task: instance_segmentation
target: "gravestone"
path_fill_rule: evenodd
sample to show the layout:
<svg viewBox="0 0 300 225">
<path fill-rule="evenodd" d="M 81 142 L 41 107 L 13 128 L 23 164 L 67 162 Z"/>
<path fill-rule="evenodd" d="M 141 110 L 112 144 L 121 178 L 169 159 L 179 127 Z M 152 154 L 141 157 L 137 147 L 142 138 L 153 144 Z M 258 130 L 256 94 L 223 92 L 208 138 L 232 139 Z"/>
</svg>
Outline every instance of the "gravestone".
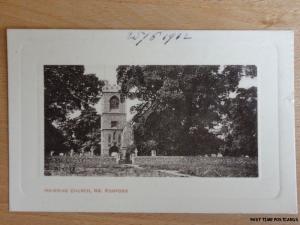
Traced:
<svg viewBox="0 0 300 225">
<path fill-rule="evenodd" d="M 219 154 L 218 152 L 217 157 L 223 157 L 223 156 L 220 152 Z"/>
<path fill-rule="evenodd" d="M 151 150 L 151 156 L 156 156 L 156 150 Z"/>
<path fill-rule="evenodd" d="M 94 152 L 96 148 L 93 146 L 92 146 L 90 150 L 91 156 L 94 156 Z"/>
</svg>

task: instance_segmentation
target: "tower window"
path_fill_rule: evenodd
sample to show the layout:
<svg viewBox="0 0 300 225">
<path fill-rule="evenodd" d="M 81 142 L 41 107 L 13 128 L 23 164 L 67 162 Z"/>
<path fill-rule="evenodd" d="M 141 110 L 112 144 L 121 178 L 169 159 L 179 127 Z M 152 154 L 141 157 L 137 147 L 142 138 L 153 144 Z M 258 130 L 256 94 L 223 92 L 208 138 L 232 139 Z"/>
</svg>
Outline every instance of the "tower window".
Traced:
<svg viewBox="0 0 300 225">
<path fill-rule="evenodd" d="M 110 110 L 114 109 L 118 109 L 119 107 L 119 98 L 115 96 L 113 96 L 110 100 Z"/>
<path fill-rule="evenodd" d="M 108 134 L 108 142 L 111 143 L 111 134 Z"/>
<path fill-rule="evenodd" d="M 111 128 L 116 128 L 118 126 L 118 122 L 116 121 L 111 121 Z"/>
</svg>

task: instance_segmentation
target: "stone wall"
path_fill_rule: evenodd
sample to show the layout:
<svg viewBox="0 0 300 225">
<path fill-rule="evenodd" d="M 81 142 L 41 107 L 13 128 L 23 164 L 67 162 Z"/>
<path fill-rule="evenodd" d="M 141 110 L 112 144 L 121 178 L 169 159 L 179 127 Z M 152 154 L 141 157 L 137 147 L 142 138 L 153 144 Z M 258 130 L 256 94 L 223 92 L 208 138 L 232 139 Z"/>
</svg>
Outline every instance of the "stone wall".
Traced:
<svg viewBox="0 0 300 225">
<path fill-rule="evenodd" d="M 141 165 L 141 166 L 144 165 L 155 166 L 160 165 L 177 164 L 177 165 L 190 163 L 197 162 L 199 161 L 199 157 L 201 156 L 138 156 L 133 158 L 135 159 L 133 160 L 134 164 Z"/>
</svg>

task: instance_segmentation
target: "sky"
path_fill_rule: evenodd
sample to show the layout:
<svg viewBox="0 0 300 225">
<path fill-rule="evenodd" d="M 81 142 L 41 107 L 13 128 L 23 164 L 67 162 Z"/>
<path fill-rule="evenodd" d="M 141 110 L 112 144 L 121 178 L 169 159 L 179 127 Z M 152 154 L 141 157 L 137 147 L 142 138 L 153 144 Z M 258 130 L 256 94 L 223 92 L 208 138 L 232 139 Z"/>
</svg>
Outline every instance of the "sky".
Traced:
<svg viewBox="0 0 300 225">
<path fill-rule="evenodd" d="M 97 77 L 102 80 L 108 80 L 110 84 L 115 84 L 117 83 L 116 74 L 117 65 L 110 65 L 112 66 L 106 65 L 93 65 L 95 66 L 89 65 L 85 65 L 85 74 L 96 74 Z"/>
<path fill-rule="evenodd" d="M 117 83 L 116 74 L 117 65 L 85 65 L 85 74 L 95 74 L 98 78 L 102 80 L 106 80 L 111 84 L 115 84 Z M 239 83 L 239 87 L 244 88 L 248 88 L 252 86 L 257 86 L 257 78 L 243 77 Z M 127 99 L 126 102 L 126 111 L 127 121 L 129 121 L 134 115 L 130 113 L 130 107 L 140 102 L 137 99 L 133 100 Z M 101 111 L 101 107 L 99 103 L 94 106 L 99 114 Z"/>
</svg>

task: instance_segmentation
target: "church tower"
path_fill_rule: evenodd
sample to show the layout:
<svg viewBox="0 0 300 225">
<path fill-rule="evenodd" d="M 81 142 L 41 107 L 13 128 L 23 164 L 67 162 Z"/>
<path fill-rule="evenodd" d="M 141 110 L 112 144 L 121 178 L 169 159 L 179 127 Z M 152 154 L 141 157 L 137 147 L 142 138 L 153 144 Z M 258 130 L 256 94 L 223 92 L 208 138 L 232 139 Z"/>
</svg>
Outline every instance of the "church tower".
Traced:
<svg viewBox="0 0 300 225">
<path fill-rule="evenodd" d="M 106 156 L 111 155 L 112 152 L 120 152 L 122 135 L 122 132 L 126 124 L 126 108 L 125 101 L 121 102 L 119 91 L 121 87 L 116 84 L 112 85 L 105 81 L 105 85 L 102 89 L 103 95 L 100 101 L 101 107 L 101 155 Z"/>
</svg>

